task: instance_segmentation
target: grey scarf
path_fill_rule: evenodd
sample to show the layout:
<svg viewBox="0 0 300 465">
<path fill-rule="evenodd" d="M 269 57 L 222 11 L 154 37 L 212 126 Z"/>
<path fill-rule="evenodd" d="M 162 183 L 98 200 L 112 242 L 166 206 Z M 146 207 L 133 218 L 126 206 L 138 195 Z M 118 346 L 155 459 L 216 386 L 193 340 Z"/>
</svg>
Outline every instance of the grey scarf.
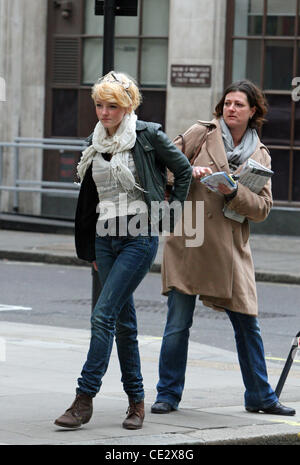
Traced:
<svg viewBox="0 0 300 465">
<path fill-rule="evenodd" d="M 255 129 L 247 128 L 247 129 L 239 145 L 234 147 L 233 139 L 230 131 L 223 118 L 220 118 L 220 123 L 222 134 L 223 141 L 229 165 L 232 170 L 234 170 L 240 165 L 246 161 L 254 152 L 258 142 L 258 137 L 257 133 Z"/>
</svg>

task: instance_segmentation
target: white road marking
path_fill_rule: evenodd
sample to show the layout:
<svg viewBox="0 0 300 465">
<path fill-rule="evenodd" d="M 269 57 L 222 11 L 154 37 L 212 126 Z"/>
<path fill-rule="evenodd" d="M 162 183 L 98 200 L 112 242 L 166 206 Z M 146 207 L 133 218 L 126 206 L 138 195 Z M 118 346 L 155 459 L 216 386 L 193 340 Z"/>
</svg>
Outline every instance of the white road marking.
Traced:
<svg viewBox="0 0 300 465">
<path fill-rule="evenodd" d="M 30 307 L 26 307 L 14 305 L 0 304 L 0 311 L 13 311 L 20 310 L 29 311 L 33 309 Z"/>
</svg>

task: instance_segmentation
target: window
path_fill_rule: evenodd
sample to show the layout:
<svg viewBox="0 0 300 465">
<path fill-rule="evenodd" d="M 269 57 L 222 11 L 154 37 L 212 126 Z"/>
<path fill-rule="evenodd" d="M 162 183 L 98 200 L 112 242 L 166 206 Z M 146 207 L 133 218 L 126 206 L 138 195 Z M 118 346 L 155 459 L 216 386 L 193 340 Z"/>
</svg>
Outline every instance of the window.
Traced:
<svg viewBox="0 0 300 465">
<path fill-rule="evenodd" d="M 296 180 L 299 173 L 300 145 L 300 102 L 293 101 L 291 94 L 293 89 L 292 82 L 293 77 L 300 76 L 300 25 L 299 16 L 300 0 L 227 0 L 227 27 L 226 48 L 227 56 L 225 74 L 225 86 L 234 81 L 247 78 L 254 82 L 264 90 L 269 104 L 268 121 L 263 127 L 260 135 L 262 140 L 270 150 L 272 158 L 272 165 L 275 172 L 273 180 L 273 194 L 275 203 L 279 204 L 293 202 L 299 202 L 299 191 Z"/>
<path fill-rule="evenodd" d="M 47 35 L 46 92 L 45 125 L 44 137 L 56 137 L 69 138 L 74 137 L 85 138 L 92 132 L 97 121 L 93 102 L 91 98 L 91 86 L 102 74 L 103 36 L 104 17 L 94 15 L 94 0 L 77 0 L 72 2 L 72 14 L 66 19 L 62 14 L 62 2 L 48 0 Z M 134 17 L 115 16 L 115 41 L 114 68 L 127 73 L 137 80 L 143 95 L 143 103 L 137 111 L 138 118 L 161 123 L 164 127 L 168 58 L 169 0 L 138 0 L 138 15 Z M 68 182 L 75 178 L 76 165 L 81 154 L 69 152 L 67 156 L 57 153 L 44 151 L 43 179 L 47 180 Z M 62 199 L 48 198 L 44 194 L 43 213 L 52 216 L 52 210 L 57 211 Z M 74 207 L 65 209 L 73 217 Z M 71 199 L 64 199 L 65 203 L 71 203 Z"/>
<path fill-rule="evenodd" d="M 72 13 L 69 19 L 64 19 L 61 13 L 60 3 L 48 0 L 48 22 L 47 75 L 46 122 L 45 133 L 46 137 L 86 137 L 93 129 L 96 123 L 90 92 L 92 84 L 102 75 L 103 35 L 104 17 L 94 15 L 95 0 L 77 0 L 72 3 Z M 138 16 L 115 16 L 115 30 L 114 69 L 127 73 L 135 79 L 141 88 L 143 96 L 143 102 L 137 112 L 141 120 L 151 113 L 153 121 L 161 123 L 164 127 L 168 60 L 169 0 L 138 0 Z M 155 101 L 155 109 L 149 109 L 153 101 Z"/>
<path fill-rule="evenodd" d="M 137 80 L 143 89 L 165 89 L 167 82 L 169 7 L 169 0 L 140 0 L 138 4 L 138 17 L 128 17 L 116 16 L 115 23 L 115 69 L 127 73 Z M 103 28 L 103 16 L 94 16 L 94 0 L 86 0 L 85 7 L 85 19 L 83 45 L 83 84 L 93 84 L 102 72 Z"/>
</svg>

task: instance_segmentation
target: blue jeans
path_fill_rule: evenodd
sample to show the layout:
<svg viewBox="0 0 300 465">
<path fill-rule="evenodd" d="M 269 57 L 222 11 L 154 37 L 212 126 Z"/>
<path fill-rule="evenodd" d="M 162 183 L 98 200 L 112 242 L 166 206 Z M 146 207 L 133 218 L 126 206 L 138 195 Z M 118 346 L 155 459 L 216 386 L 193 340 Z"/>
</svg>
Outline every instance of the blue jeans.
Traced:
<svg viewBox="0 0 300 465">
<path fill-rule="evenodd" d="M 149 270 L 154 260 L 158 246 L 158 237 L 150 236 L 101 237 L 97 236 L 95 245 L 96 251 L 96 260 L 102 288 L 101 293 L 93 311 L 91 321 L 91 338 L 89 352 L 78 382 L 77 393 L 84 392 L 93 398 L 99 391 L 102 383 L 102 379 L 107 369 L 115 336 L 124 390 L 133 402 L 139 402 L 144 398 L 143 379 L 141 374 L 140 361 L 137 337 L 137 326 L 136 315 L 132 295 L 135 290 Z"/>
<path fill-rule="evenodd" d="M 157 402 L 167 402 L 176 410 L 181 399 L 184 387 L 188 350 L 189 330 L 192 325 L 196 299 L 197 295 L 186 295 L 172 289 L 168 298 L 168 314 L 161 348 L 159 364 L 159 381 L 157 385 Z M 245 388 L 245 407 L 266 408 L 276 403 L 278 399 L 275 393 L 269 384 L 265 360 L 263 344 L 257 318 L 252 316 L 226 310 L 234 329 L 238 357 Z"/>
</svg>

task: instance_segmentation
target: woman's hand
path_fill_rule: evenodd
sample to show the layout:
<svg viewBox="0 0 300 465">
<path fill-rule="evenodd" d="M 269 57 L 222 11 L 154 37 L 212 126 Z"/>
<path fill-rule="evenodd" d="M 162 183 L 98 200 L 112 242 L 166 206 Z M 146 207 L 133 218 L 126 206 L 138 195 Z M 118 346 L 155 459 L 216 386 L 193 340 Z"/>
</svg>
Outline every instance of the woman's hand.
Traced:
<svg viewBox="0 0 300 465">
<path fill-rule="evenodd" d="M 222 195 L 223 193 L 226 202 L 227 202 L 233 199 L 237 194 L 238 185 L 235 187 L 231 189 L 231 188 L 221 183 L 218 186 L 218 190 Z"/>
<path fill-rule="evenodd" d="M 195 179 L 199 180 L 203 177 L 212 174 L 212 172 L 211 168 L 207 167 L 197 166 L 193 166 L 193 170 L 192 175 Z"/>
<path fill-rule="evenodd" d="M 98 267 L 96 261 L 93 261 L 92 264 L 95 271 L 98 271 Z"/>
<path fill-rule="evenodd" d="M 229 195 L 233 193 L 234 192 L 236 188 L 231 189 L 227 186 L 225 184 L 221 184 L 221 182 L 218 186 L 218 188 L 219 192 L 225 195 Z"/>
</svg>

